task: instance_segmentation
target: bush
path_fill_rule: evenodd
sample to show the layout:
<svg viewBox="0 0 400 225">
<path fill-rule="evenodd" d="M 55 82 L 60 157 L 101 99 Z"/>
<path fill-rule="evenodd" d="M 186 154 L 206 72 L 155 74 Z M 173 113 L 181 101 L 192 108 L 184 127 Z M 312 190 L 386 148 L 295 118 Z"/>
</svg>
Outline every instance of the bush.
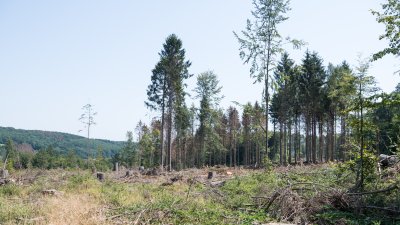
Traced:
<svg viewBox="0 0 400 225">
<path fill-rule="evenodd" d="M 363 171 L 364 177 L 366 181 L 371 181 L 377 178 L 377 172 L 378 158 L 374 155 L 372 151 L 365 150 L 364 152 L 363 163 Z M 356 173 L 360 170 L 359 169 L 361 162 L 361 157 L 358 151 L 356 152 L 352 152 L 351 154 L 351 158 L 350 160 L 343 163 L 341 163 L 337 164 L 335 174 L 339 177 L 346 173 L 348 171 L 352 171 L 350 172 Z"/>
</svg>

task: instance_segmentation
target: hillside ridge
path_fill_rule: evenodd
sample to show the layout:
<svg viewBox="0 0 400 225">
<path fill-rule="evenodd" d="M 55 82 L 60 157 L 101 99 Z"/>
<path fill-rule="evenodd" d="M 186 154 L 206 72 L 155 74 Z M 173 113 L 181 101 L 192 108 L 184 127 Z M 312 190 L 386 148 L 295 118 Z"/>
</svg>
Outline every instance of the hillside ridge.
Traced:
<svg viewBox="0 0 400 225">
<path fill-rule="evenodd" d="M 65 153 L 71 150 L 75 151 L 79 155 L 83 157 L 95 154 L 101 151 L 103 155 L 108 157 L 113 155 L 123 148 L 124 142 L 120 141 L 114 141 L 103 139 L 91 139 L 88 141 L 85 137 L 73 134 L 55 131 L 33 130 L 18 129 L 11 127 L 0 127 L 0 144 L 5 144 L 10 137 L 16 145 L 29 144 L 35 152 L 50 146 L 61 153 Z"/>
</svg>

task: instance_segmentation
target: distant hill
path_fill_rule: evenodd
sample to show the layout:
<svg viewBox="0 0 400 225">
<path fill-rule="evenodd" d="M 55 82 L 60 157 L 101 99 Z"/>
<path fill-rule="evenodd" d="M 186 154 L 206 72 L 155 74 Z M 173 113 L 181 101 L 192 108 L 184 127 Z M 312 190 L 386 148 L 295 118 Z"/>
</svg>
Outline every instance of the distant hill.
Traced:
<svg viewBox="0 0 400 225">
<path fill-rule="evenodd" d="M 29 130 L 17 129 L 9 127 L 0 127 L 0 144 L 5 144 L 9 137 L 12 139 L 19 151 L 37 151 L 41 149 L 44 149 L 51 145 L 56 151 L 63 153 L 73 150 L 82 157 L 86 158 L 88 151 L 91 155 L 97 153 L 100 148 L 103 152 L 103 156 L 110 157 L 122 149 L 124 142 L 118 141 L 113 141 L 98 139 L 92 139 L 88 142 L 87 138 L 80 136 L 66 133 L 35 130 Z"/>
</svg>

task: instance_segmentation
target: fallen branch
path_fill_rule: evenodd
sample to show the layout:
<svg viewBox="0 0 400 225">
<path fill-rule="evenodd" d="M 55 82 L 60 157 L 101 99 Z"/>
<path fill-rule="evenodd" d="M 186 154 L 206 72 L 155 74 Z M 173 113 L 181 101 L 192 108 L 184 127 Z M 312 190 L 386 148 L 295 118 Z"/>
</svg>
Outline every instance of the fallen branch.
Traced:
<svg viewBox="0 0 400 225">
<path fill-rule="evenodd" d="M 352 193 L 348 193 L 348 195 L 363 195 L 374 194 L 378 193 L 389 192 L 393 190 L 398 189 L 398 188 L 397 184 L 394 185 L 389 187 L 385 189 L 378 190 L 367 192 L 360 192 Z"/>
<path fill-rule="evenodd" d="M 140 211 L 136 210 L 134 211 L 129 211 L 119 214 L 112 216 L 107 218 L 107 220 L 112 220 L 120 217 L 123 216 L 137 213 L 138 212 Z M 120 208 L 115 208 L 117 209 L 112 209 L 110 210 L 115 210 Z"/>
<path fill-rule="evenodd" d="M 147 209 L 143 209 L 143 210 L 139 212 L 141 213 L 139 213 L 137 218 L 134 222 L 134 225 L 137 225 L 138 224 L 140 219 L 142 215 Z"/>
<path fill-rule="evenodd" d="M 278 197 L 279 197 L 282 190 L 277 190 L 270 198 L 270 199 L 267 204 L 264 210 L 267 211 L 268 211 L 269 208 L 272 204 L 277 198 Z"/>
<path fill-rule="evenodd" d="M 270 199 L 270 197 L 266 196 L 253 196 L 250 198 L 259 199 Z"/>
<path fill-rule="evenodd" d="M 46 219 L 43 217 L 38 217 L 34 218 L 28 218 L 30 219 L 22 218 L 18 218 L 16 219 L 22 221 L 27 222 L 35 222 L 40 221 Z"/>
<path fill-rule="evenodd" d="M 395 214 L 400 215 L 400 211 L 395 209 L 386 207 L 370 206 L 362 206 L 362 208 L 373 209 L 385 211 L 390 212 Z"/>
<path fill-rule="evenodd" d="M 210 182 L 210 186 L 213 187 L 220 187 L 224 186 L 226 182 L 224 181 L 218 181 L 214 182 Z"/>
<path fill-rule="evenodd" d="M 211 189 L 212 191 L 213 192 L 221 197 L 226 197 L 224 195 L 219 192 L 215 189 Z"/>
</svg>

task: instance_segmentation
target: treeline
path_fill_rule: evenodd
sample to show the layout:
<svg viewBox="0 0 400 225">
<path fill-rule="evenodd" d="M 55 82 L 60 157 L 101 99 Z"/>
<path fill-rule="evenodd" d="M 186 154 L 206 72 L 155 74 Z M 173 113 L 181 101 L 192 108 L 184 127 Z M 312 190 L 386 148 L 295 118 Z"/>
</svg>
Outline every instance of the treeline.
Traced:
<svg viewBox="0 0 400 225">
<path fill-rule="evenodd" d="M 74 169 L 78 168 L 83 169 L 91 169 L 95 168 L 103 171 L 112 169 L 115 161 L 114 158 L 105 156 L 101 148 L 98 148 L 97 152 L 93 152 L 88 158 L 84 158 L 78 155 L 76 150 L 70 150 L 66 153 L 57 151 L 56 149 L 51 146 L 41 149 L 38 151 L 20 151 L 15 143 L 11 139 L 7 139 L 6 144 L 0 145 L 0 166 L 12 171 L 16 169 L 23 169 L 38 168 L 42 169 L 69 168 Z"/>
<path fill-rule="evenodd" d="M 185 51 L 182 47 L 182 41 L 174 34 L 167 38 L 160 55 L 160 60 L 152 71 L 151 82 L 147 90 L 148 98 L 146 104 L 150 109 L 160 112 L 160 118 L 154 118 L 149 125 L 139 122 L 136 131 L 139 140 L 137 151 L 132 150 L 131 158 L 125 157 L 124 163 L 130 165 L 161 166 L 167 169 L 177 169 L 218 165 L 239 166 L 260 166 L 270 161 L 282 164 L 303 162 L 312 163 L 351 159 L 360 148 L 364 148 L 376 154 L 394 154 L 398 148 L 400 127 L 399 112 L 399 84 L 394 92 L 387 94 L 380 92 L 372 76 L 368 75 L 369 61 L 363 60 L 353 69 L 345 62 L 339 65 L 324 66 L 322 58 L 315 52 L 306 52 L 300 65 L 296 65 L 287 53 L 283 53 L 275 69 L 272 81 L 273 90 L 268 113 L 270 122 L 273 126 L 273 132 L 269 132 L 269 138 L 265 137 L 266 131 L 265 102 L 248 103 L 244 105 L 237 104 L 225 110 L 218 107 L 222 97 L 221 90 L 216 74 L 210 71 L 199 74 L 193 96 L 200 102 L 198 107 L 186 105 L 185 100 L 187 93 L 185 80 L 192 76 L 188 71 L 191 63 L 185 59 Z"/>
<path fill-rule="evenodd" d="M 8 127 L 0 127 L 0 143 L 5 144 L 8 139 L 12 139 L 14 143 L 19 145 L 24 144 L 30 145 L 33 150 L 37 151 L 41 149 L 45 149 L 50 146 L 57 152 L 64 154 L 68 154 L 69 150 L 74 150 L 79 157 L 86 158 L 94 153 L 96 153 L 98 148 L 101 148 L 103 153 L 102 154 L 106 157 L 110 157 L 114 155 L 123 147 L 124 143 L 123 142 L 94 139 L 90 139 L 89 143 L 87 139 L 81 136 L 66 133 L 45 131 L 16 129 Z"/>
<path fill-rule="evenodd" d="M 349 159 L 361 148 L 368 150 L 377 155 L 382 154 L 394 154 L 398 149 L 400 126 L 399 113 L 400 83 L 395 91 L 389 94 L 380 93 L 373 76 L 368 76 L 369 60 L 360 60 L 358 65 L 352 70 L 346 61 L 339 65 L 329 64 L 326 69 L 323 65 L 323 59 L 316 53 L 307 51 L 300 65 L 296 65 L 287 53 L 283 54 L 274 74 L 277 87 L 272 97 L 270 113 L 274 127 L 274 151 L 279 153 L 280 164 L 302 161 L 317 163 L 337 160 L 344 161 Z"/>
</svg>

